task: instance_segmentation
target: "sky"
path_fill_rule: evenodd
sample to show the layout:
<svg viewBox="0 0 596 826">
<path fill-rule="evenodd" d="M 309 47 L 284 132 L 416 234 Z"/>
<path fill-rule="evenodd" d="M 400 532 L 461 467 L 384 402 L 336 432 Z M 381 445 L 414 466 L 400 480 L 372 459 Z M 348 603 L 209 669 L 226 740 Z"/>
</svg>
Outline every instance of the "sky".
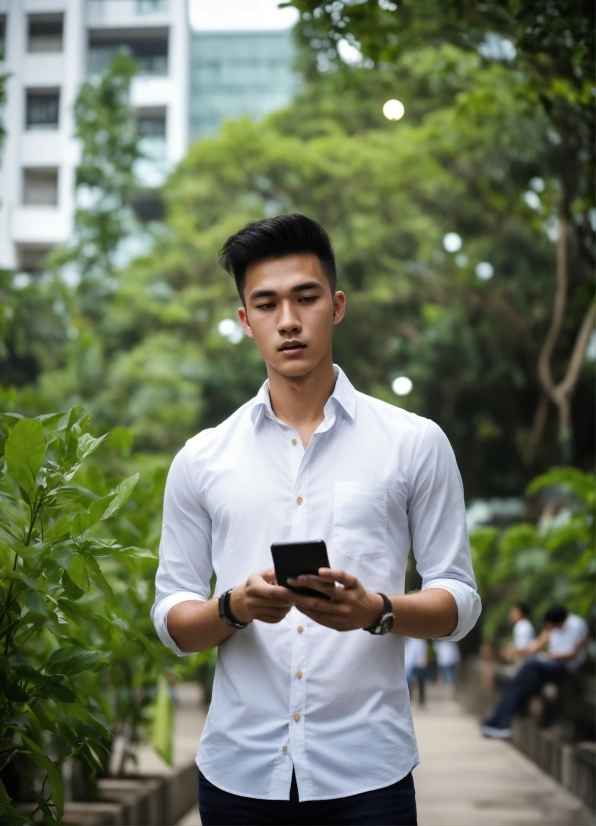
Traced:
<svg viewBox="0 0 596 826">
<path fill-rule="evenodd" d="M 277 30 L 291 28 L 299 17 L 296 9 L 278 9 L 278 3 L 282 0 L 189 0 L 190 25 L 193 29 L 203 31 L 220 31 Z"/>
</svg>

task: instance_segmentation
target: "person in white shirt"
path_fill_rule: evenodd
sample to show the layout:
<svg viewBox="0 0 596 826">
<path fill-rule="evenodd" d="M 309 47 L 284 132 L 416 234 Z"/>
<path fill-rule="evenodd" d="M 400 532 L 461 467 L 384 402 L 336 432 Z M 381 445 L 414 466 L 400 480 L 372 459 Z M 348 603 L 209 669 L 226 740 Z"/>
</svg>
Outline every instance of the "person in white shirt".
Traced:
<svg viewBox="0 0 596 826">
<path fill-rule="evenodd" d="M 200 812 L 203 824 L 268 823 L 416 824 L 415 798 L 411 770 L 419 763 L 403 664 L 403 637 L 462 639 L 474 625 L 481 610 L 470 559 L 462 485 L 453 452 L 445 435 L 435 423 L 357 392 L 332 358 L 332 331 L 345 315 L 346 297 L 336 289 L 336 263 L 328 235 L 314 220 L 292 213 L 252 222 L 226 241 L 221 254 L 222 265 L 234 277 L 242 302 L 238 318 L 265 362 L 268 379 L 256 396 L 220 425 L 191 438 L 174 459 L 166 485 L 163 526 L 152 618 L 160 639 L 180 655 L 219 646 L 212 701 L 198 752 Z M 270 549 L 272 542 L 324 539 L 332 566 L 297 581 L 329 596 L 329 600 L 299 594 L 276 584 Z M 411 545 L 422 580 L 421 592 L 404 595 L 405 570 Z M 216 575 L 215 597 L 210 598 L 210 579 Z"/>
<path fill-rule="evenodd" d="M 546 683 L 558 683 L 566 677 L 568 673 L 576 671 L 586 659 L 586 648 L 588 629 L 587 623 L 581 617 L 569 613 L 565 606 L 553 605 L 544 613 L 545 630 L 528 647 L 529 653 L 536 654 L 546 647 L 549 657 L 541 656 L 529 657 L 506 688 L 502 698 L 491 716 L 482 722 L 482 730 L 485 736 L 506 739 L 511 737 L 511 723 L 516 712 L 530 697 L 538 695 Z"/>
<path fill-rule="evenodd" d="M 404 670 L 411 697 L 415 682 L 418 686 L 418 701 L 421 706 L 425 704 L 425 688 L 427 675 L 428 657 L 428 648 L 426 640 L 410 637 L 406 637 L 404 641 Z"/>
<path fill-rule="evenodd" d="M 452 698 L 456 679 L 456 673 L 457 665 L 460 660 L 460 655 L 457 643 L 452 640 L 442 640 L 440 641 L 434 641 L 433 646 L 436 656 L 436 661 L 440 677 L 443 684 L 444 696 L 449 699 Z"/>
<path fill-rule="evenodd" d="M 532 651 L 531 647 L 535 638 L 535 632 L 534 627 L 529 619 L 530 611 L 530 607 L 526 603 L 520 602 L 512 605 L 509 614 L 509 619 L 513 626 L 512 633 L 512 644 L 503 647 L 501 654 L 504 658 L 512 662 L 519 662 L 527 657 Z"/>
</svg>

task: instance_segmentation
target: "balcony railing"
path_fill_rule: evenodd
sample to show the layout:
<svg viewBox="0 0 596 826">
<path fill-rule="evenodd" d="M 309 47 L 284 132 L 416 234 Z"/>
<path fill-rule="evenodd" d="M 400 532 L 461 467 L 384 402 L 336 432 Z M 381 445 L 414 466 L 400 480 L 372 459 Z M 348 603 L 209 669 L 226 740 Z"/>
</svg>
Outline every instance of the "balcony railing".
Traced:
<svg viewBox="0 0 596 826">
<path fill-rule="evenodd" d="M 169 10 L 169 0 L 87 0 L 87 22 L 89 26 L 100 25 L 125 25 L 139 20 L 150 21 L 152 16 L 164 16 Z"/>
</svg>

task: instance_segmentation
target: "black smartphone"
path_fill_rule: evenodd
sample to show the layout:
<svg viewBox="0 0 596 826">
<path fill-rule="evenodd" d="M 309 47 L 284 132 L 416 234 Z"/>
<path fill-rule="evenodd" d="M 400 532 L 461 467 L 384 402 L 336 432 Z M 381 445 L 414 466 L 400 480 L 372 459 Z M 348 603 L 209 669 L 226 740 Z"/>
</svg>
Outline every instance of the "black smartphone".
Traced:
<svg viewBox="0 0 596 826">
<path fill-rule="evenodd" d="M 271 549 L 276 575 L 277 583 L 298 593 L 325 599 L 331 599 L 327 595 L 317 590 L 302 586 L 298 587 L 289 585 L 287 580 L 305 574 L 317 575 L 320 567 L 330 567 L 326 546 L 324 540 L 310 540 L 299 542 L 281 542 L 272 544 Z"/>
</svg>

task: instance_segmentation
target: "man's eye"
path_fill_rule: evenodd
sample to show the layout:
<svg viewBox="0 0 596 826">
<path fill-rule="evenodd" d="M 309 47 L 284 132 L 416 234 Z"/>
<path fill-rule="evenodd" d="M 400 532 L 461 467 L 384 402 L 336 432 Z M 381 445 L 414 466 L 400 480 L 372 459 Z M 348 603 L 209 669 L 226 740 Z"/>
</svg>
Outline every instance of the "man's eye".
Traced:
<svg viewBox="0 0 596 826">
<path fill-rule="evenodd" d="M 304 296 L 299 299 L 299 303 L 304 303 L 308 304 L 312 303 L 317 300 L 318 296 Z"/>
<path fill-rule="evenodd" d="M 266 310 L 267 310 L 271 309 L 275 307 L 275 303 L 263 303 L 265 304 L 261 304 L 257 305 L 257 309 Z"/>
</svg>

